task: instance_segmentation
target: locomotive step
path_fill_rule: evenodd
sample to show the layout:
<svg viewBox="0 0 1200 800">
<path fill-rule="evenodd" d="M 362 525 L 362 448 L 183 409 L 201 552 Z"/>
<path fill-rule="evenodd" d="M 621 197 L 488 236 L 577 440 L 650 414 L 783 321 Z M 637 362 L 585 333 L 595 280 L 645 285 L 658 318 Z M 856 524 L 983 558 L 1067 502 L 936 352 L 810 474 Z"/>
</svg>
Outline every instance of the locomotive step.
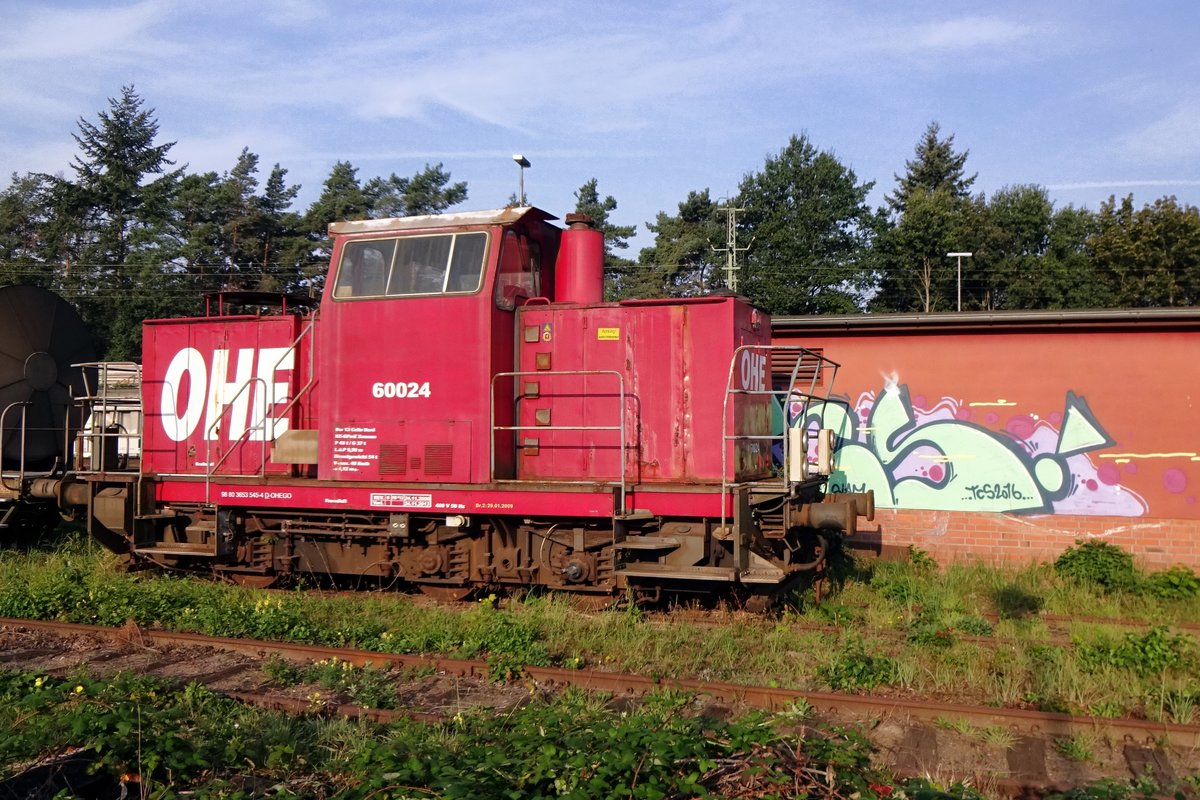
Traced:
<svg viewBox="0 0 1200 800">
<path fill-rule="evenodd" d="M 665 564 L 651 563 L 632 563 L 621 569 L 616 571 L 616 575 L 627 577 L 642 578 L 723 581 L 730 582 L 736 579 L 736 570 L 731 567 L 702 567 L 698 566 L 680 567 Z"/>
<path fill-rule="evenodd" d="M 651 550 L 674 549 L 679 547 L 681 543 L 677 537 L 665 537 L 637 536 L 620 541 L 615 544 L 616 549 L 628 549 Z"/>
<path fill-rule="evenodd" d="M 194 544 L 182 542 L 165 542 L 157 545 L 135 547 L 134 552 L 140 554 L 150 554 L 164 556 L 181 556 L 216 557 L 213 544 L 199 543 Z"/>
</svg>

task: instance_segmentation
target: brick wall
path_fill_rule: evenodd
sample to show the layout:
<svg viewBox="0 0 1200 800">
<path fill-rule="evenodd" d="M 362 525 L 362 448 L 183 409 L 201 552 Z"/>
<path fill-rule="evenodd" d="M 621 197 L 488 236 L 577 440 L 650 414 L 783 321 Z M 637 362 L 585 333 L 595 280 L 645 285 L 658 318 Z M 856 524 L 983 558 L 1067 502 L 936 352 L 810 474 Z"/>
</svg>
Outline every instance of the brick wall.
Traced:
<svg viewBox="0 0 1200 800">
<path fill-rule="evenodd" d="M 851 545 L 856 549 L 874 552 L 886 556 L 904 552 L 910 545 L 926 551 L 941 563 L 979 561 L 989 564 L 1023 566 L 1031 563 L 1052 561 L 1078 540 L 1101 539 L 1132 553 L 1141 567 L 1154 570 L 1181 564 L 1200 571 L 1200 521 L 1194 520 L 1050 515 L 1024 516 L 996 513 L 971 513 L 914 509 L 878 509 L 874 522 L 862 524 Z"/>
</svg>

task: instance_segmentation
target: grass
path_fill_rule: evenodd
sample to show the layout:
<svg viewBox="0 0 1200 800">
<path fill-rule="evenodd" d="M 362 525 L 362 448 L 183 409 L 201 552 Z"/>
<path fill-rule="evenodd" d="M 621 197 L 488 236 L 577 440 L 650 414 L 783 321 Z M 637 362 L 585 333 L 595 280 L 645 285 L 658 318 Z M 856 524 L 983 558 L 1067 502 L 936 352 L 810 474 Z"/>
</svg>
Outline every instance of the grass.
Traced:
<svg viewBox="0 0 1200 800">
<path fill-rule="evenodd" d="M 432 607 L 397 594 L 332 595 L 295 591 L 269 593 L 183 577 L 122 573 L 117 559 L 76 534 L 53 544 L 28 551 L 0 550 L 0 615 L 116 625 L 127 622 L 214 634 L 347 646 L 392 653 L 436 654 L 487 659 L 496 678 L 514 677 L 524 664 L 617 669 L 665 678 L 684 677 L 820 691 L 903 691 L 950 700 L 1101 715 L 1140 714 L 1159 719 L 1196 720 L 1200 692 L 1200 652 L 1192 635 L 1178 632 L 1163 622 L 1200 621 L 1200 598 L 1096 586 L 1059 574 L 1052 565 L 1034 565 L 1014 571 L 956 564 L 941 569 L 923 559 L 855 564 L 835 593 L 819 606 L 802 598 L 779 619 L 738 617 L 732 624 L 714 627 L 696 625 L 681 616 L 665 622 L 632 609 L 581 615 L 564 599 L 542 594 L 499 603 L 494 597 L 459 607 Z M 1092 623 L 1072 626 L 1073 648 L 1053 644 L 1036 611 L 1142 619 L 1148 627 L 1135 632 Z M 836 623 L 841 634 L 809 631 L 791 624 L 797 621 Z M 1172 592 L 1184 592 L 1189 584 L 1182 575 L 1172 575 Z M 991 647 L 970 637 L 996 640 Z"/>
<path fill-rule="evenodd" d="M 1068 760 L 1082 763 L 1095 761 L 1095 738 L 1087 734 L 1078 734 L 1068 737 L 1056 738 L 1053 743 L 1057 752 Z"/>
<path fill-rule="evenodd" d="M 22 765 L 75 748 L 94 758 L 93 774 L 105 775 L 121 792 L 144 796 L 397 798 L 434 796 L 447 798 L 727 796 L 807 797 L 818 794 L 867 800 L 927 789 L 922 781 L 897 781 L 887 770 L 872 765 L 873 748 L 858 731 L 803 724 L 804 708 L 790 709 L 778 718 L 758 712 L 726 721 L 698 715 L 689 696 L 667 693 L 649 696 L 636 706 L 611 711 L 601 696 L 573 691 L 545 700 L 536 699 L 503 715 L 465 711 L 442 725 L 401 721 L 388 726 L 306 714 L 291 716 L 245 707 L 193 684 L 185 686 L 123 674 L 101 682 L 81 674 L 62 680 L 29 673 L 0 671 L 0 723 L 7 733 L 0 742 L 0 778 L 17 773 Z M 972 800 L 980 795 L 953 786 L 951 796 Z"/>
</svg>

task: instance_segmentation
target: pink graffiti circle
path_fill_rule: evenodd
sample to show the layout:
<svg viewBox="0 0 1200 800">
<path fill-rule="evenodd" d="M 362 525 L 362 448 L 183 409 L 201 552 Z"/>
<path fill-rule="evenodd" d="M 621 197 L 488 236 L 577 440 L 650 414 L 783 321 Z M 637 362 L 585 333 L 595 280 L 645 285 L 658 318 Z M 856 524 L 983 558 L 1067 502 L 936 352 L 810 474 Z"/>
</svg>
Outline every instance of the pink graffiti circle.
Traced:
<svg viewBox="0 0 1200 800">
<path fill-rule="evenodd" d="M 1169 468 L 1163 472 L 1162 480 L 1164 488 L 1169 492 L 1175 494 L 1183 493 L 1187 489 L 1188 482 L 1186 474 L 1181 470 L 1177 468 Z"/>
</svg>

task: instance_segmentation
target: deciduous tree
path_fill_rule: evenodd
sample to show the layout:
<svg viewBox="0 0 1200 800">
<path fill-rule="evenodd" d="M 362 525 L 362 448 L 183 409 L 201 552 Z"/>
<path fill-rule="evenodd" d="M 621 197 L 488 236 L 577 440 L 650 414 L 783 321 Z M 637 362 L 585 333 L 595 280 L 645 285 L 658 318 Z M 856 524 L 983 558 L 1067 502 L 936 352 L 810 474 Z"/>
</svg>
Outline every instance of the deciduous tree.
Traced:
<svg viewBox="0 0 1200 800">
<path fill-rule="evenodd" d="M 871 245 L 881 220 L 865 203 L 873 183 L 860 183 L 854 172 L 828 152 L 818 150 L 804 135 L 793 136 L 777 156 L 769 157 L 761 171 L 744 176 L 736 203 L 745 210 L 741 211 L 739 243 L 751 243 L 746 253 L 738 290 L 760 306 L 776 314 L 850 313 L 857 310 L 873 279 Z"/>
<path fill-rule="evenodd" d="M 969 223 L 972 201 L 956 197 L 945 189 L 929 190 L 918 186 L 908 196 L 904 213 L 879 241 L 880 277 L 877 291 L 870 304 L 874 311 L 915 311 L 925 313 L 956 310 L 957 305 L 957 263 L 945 255 L 951 251 L 974 251 L 977 231 L 972 231 Z M 964 265 L 964 280 L 970 284 L 974 265 L 968 259 Z"/>
<path fill-rule="evenodd" d="M 1109 282 L 1115 302 L 1127 307 L 1191 306 L 1200 302 L 1200 210 L 1190 205 L 1180 205 L 1175 196 L 1163 197 L 1135 212 L 1131 194 L 1119 202 L 1112 198 L 1102 204 L 1097 219 L 1097 231 L 1087 240 L 1087 247 L 1098 274 Z"/>
</svg>

